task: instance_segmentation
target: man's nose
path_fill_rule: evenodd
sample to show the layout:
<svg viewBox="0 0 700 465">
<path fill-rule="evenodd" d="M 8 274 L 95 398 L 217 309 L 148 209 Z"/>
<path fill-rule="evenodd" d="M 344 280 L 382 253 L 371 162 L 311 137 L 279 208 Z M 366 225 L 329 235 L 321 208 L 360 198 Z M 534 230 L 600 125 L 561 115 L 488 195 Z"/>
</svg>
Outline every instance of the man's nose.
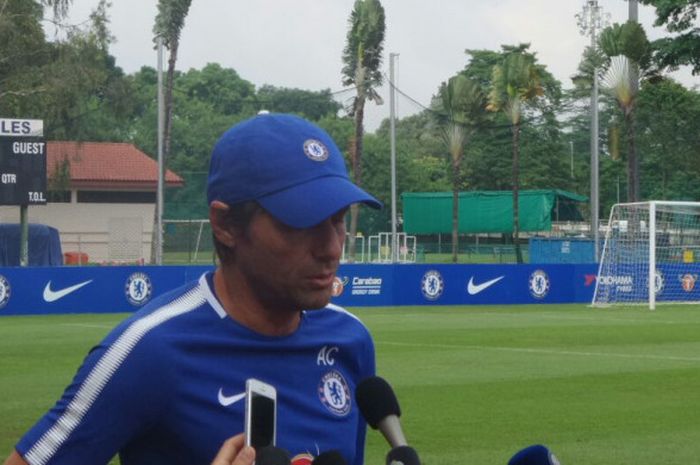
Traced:
<svg viewBox="0 0 700 465">
<path fill-rule="evenodd" d="M 344 228 L 339 228 L 337 223 L 328 219 L 314 227 L 313 242 L 312 246 L 315 256 L 327 260 L 339 260 L 342 254 L 345 237 L 345 233 Z"/>
</svg>

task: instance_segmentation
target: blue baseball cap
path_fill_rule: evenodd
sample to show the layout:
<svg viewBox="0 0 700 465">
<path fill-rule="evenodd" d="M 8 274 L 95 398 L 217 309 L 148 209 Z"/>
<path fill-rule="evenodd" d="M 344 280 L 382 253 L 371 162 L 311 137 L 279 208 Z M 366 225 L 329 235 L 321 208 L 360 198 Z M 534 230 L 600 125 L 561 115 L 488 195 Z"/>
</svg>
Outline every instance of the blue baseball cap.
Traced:
<svg viewBox="0 0 700 465">
<path fill-rule="evenodd" d="M 279 221 L 296 228 L 306 228 L 316 225 L 340 210 L 354 203 L 363 203 L 379 210 L 382 205 L 378 200 L 352 183 L 349 179 L 342 154 L 334 142 L 326 132 L 317 126 L 297 116 L 285 114 L 260 114 L 230 128 L 217 142 L 212 153 L 207 185 L 207 196 L 209 204 L 217 200 L 229 205 L 254 200 Z"/>
</svg>

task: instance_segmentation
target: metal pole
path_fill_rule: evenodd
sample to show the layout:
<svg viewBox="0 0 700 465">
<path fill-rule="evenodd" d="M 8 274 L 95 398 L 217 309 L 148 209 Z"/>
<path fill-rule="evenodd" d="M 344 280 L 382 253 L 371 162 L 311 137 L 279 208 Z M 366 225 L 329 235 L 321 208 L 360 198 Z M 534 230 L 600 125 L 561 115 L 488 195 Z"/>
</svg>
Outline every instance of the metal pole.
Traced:
<svg viewBox="0 0 700 465">
<path fill-rule="evenodd" d="M 633 182 L 631 189 L 628 185 L 628 192 L 633 191 L 635 194 L 635 198 L 627 200 L 630 202 L 635 202 L 641 200 L 639 181 L 640 173 L 639 154 L 638 151 L 634 159 L 634 164 L 631 168 L 635 174 L 629 176 L 631 182 Z M 636 62 L 629 60 L 628 64 L 629 68 L 630 86 L 631 95 L 636 99 L 639 91 L 639 68 Z M 631 22 L 638 22 L 638 4 L 637 0 L 628 0 L 628 20 Z M 631 120 L 631 124 L 634 125 L 634 116 Z M 634 104 L 632 110 L 634 112 Z"/>
<path fill-rule="evenodd" d="M 591 126 L 591 228 L 593 237 L 595 260 L 598 261 L 599 257 L 599 143 L 598 100 L 598 82 L 597 69 L 594 69 L 592 97 L 591 98 L 592 111 Z M 593 41 L 595 37 L 595 31 L 592 35 Z"/>
<path fill-rule="evenodd" d="M 648 230 L 649 238 L 649 258 L 648 281 L 648 291 L 649 309 L 654 311 L 656 304 L 656 252 L 656 202 L 649 202 L 649 216 L 648 221 L 649 232 Z"/>
<path fill-rule="evenodd" d="M 391 262 L 395 264 L 398 260 L 397 222 L 396 201 L 396 153 L 395 130 L 395 96 L 394 73 L 394 58 L 399 55 L 395 53 L 390 53 L 390 135 L 391 157 L 391 232 L 392 236 L 391 253 Z"/>
<path fill-rule="evenodd" d="M 28 266 L 28 238 L 29 234 L 28 213 L 28 205 L 20 205 L 20 266 L 24 267 Z"/>
<path fill-rule="evenodd" d="M 157 188 L 156 213 L 156 236 L 155 263 L 162 266 L 163 238 L 163 229 L 162 225 L 163 209 L 163 201 L 164 197 L 163 192 L 164 183 L 163 146 L 164 120 L 164 108 L 163 85 L 162 67 L 163 61 L 163 40 L 160 36 L 157 40 L 157 68 L 157 93 L 158 113 L 157 142 L 158 177 Z"/>
<path fill-rule="evenodd" d="M 598 69 L 594 67 L 593 74 L 593 82 L 591 96 L 591 173 L 590 200 L 591 222 L 591 233 L 594 243 L 594 248 L 595 260 L 599 261 L 599 146 L 598 97 Z M 603 26 L 606 22 L 601 9 L 598 4 L 598 0 L 587 0 L 581 13 L 576 15 L 581 32 L 585 35 L 590 35 L 591 39 L 591 50 L 597 49 L 596 36 L 597 30 Z"/>
</svg>

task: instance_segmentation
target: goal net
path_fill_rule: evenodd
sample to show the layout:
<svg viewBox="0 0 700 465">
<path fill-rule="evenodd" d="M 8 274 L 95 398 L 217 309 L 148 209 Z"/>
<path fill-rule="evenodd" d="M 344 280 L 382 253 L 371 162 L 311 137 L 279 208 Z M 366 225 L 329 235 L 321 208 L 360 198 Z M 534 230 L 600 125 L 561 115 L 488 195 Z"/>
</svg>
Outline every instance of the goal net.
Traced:
<svg viewBox="0 0 700 465">
<path fill-rule="evenodd" d="M 648 304 L 650 309 L 654 309 L 657 303 L 700 303 L 700 285 L 697 281 L 700 274 L 700 202 L 679 202 L 652 201 L 646 202 L 617 204 L 612 207 L 599 267 L 592 304 L 593 306 Z"/>
</svg>

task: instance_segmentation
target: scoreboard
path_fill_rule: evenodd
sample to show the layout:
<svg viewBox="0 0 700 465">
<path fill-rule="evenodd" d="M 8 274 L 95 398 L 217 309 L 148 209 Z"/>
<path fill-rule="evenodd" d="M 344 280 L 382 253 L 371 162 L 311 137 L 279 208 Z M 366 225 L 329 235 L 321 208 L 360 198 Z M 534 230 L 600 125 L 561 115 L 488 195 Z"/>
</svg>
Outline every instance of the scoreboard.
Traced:
<svg viewBox="0 0 700 465">
<path fill-rule="evenodd" d="M 46 204 L 47 176 L 47 145 L 43 135 L 43 121 L 39 120 L 14 119 L 0 118 L 0 205 L 27 205 Z"/>
</svg>

